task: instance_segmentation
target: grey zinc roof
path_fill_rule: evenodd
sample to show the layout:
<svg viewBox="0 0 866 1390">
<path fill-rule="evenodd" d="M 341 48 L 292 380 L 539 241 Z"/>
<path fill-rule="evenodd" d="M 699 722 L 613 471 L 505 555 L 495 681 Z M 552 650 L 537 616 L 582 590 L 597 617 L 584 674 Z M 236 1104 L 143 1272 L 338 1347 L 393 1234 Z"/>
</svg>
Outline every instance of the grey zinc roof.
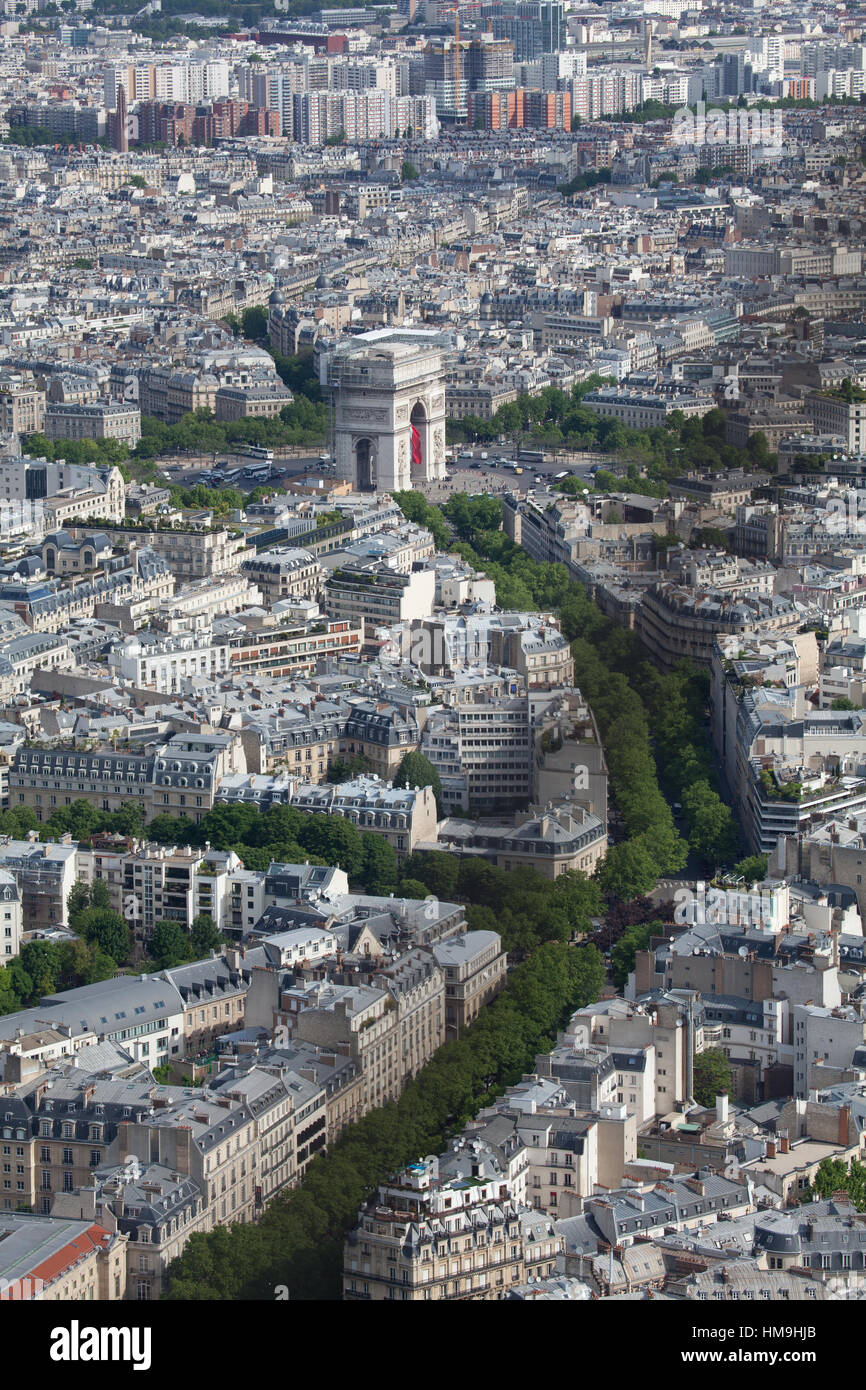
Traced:
<svg viewBox="0 0 866 1390">
<path fill-rule="evenodd" d="M 432 950 L 439 964 L 447 966 L 458 966 L 468 963 L 483 951 L 500 940 L 499 935 L 491 930 L 470 931 L 434 944 Z"/>
<path fill-rule="evenodd" d="M 98 1034 L 110 1033 L 156 1019 L 164 1019 L 183 1012 L 184 1004 L 178 989 L 171 981 L 149 976 L 143 978 L 122 976 L 47 996 L 41 1009 L 62 1022 L 79 1023 L 83 1029 L 90 1029 Z"/>
</svg>

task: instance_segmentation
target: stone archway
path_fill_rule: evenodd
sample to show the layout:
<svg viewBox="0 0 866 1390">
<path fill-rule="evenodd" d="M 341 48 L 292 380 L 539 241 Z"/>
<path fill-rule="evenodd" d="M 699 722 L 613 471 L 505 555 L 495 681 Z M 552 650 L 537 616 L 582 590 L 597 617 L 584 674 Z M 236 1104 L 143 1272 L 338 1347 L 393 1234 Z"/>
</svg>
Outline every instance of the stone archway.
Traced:
<svg viewBox="0 0 866 1390">
<path fill-rule="evenodd" d="M 376 491 L 376 476 L 374 447 L 372 442 L 367 436 L 357 440 L 355 444 L 355 483 L 358 491 Z"/>
<path fill-rule="evenodd" d="M 428 459 L 428 446 L 429 416 L 423 400 L 417 400 L 410 413 L 410 464 L 412 468 L 420 470 L 425 469 Z M 425 472 L 415 476 L 426 476 Z"/>
</svg>

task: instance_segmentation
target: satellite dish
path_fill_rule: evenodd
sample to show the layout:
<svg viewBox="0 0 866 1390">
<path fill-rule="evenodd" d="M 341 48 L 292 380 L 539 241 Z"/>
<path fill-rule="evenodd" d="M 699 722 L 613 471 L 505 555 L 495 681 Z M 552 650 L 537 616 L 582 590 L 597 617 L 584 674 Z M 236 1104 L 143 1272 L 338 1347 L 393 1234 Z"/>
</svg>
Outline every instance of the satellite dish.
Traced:
<svg viewBox="0 0 866 1390">
<path fill-rule="evenodd" d="M 745 946 L 741 946 L 738 950 L 738 955 L 742 958 L 748 957 L 749 951 Z"/>
</svg>

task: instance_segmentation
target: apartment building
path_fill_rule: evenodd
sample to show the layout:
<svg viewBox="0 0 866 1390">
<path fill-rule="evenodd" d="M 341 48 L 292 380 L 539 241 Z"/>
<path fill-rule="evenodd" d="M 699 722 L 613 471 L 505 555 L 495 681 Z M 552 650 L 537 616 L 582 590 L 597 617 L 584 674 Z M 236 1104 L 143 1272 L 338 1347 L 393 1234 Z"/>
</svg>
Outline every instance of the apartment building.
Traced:
<svg viewBox="0 0 866 1390">
<path fill-rule="evenodd" d="M 736 1096 L 753 1103 L 774 1093 L 790 1077 L 791 1054 L 789 1040 L 791 1027 L 789 1001 L 785 999 L 749 999 L 732 995 L 716 995 L 708 991 L 701 999 L 703 1048 L 716 1047 L 725 1052 L 731 1065 L 732 1089 Z"/>
<path fill-rule="evenodd" d="M 248 769 L 253 774 L 270 774 L 277 770 L 302 777 L 307 781 L 321 781 L 345 733 L 346 713 L 340 705 L 317 699 L 309 704 L 248 725 L 241 730 L 240 735 Z M 243 799 L 243 788 L 237 793 Z"/>
<path fill-rule="evenodd" d="M 0 385 L 0 426 L 4 433 L 19 436 L 26 436 L 43 430 L 46 406 L 46 392 L 33 384 L 7 385 Z"/>
<path fill-rule="evenodd" d="M 137 406 L 133 407 L 121 402 L 104 402 L 72 404 L 49 402 L 45 409 L 43 428 L 46 437 L 52 440 L 106 439 L 112 438 L 124 443 L 132 450 L 141 439 L 141 412 Z"/>
<path fill-rule="evenodd" d="M 704 477 L 697 473 L 687 474 L 673 480 L 670 485 L 671 496 L 697 501 L 716 510 L 733 513 L 736 507 L 750 503 L 753 490 L 765 480 L 761 475 L 745 474 L 739 470 Z"/>
<path fill-rule="evenodd" d="M 41 558 L 49 574 L 64 576 L 71 574 L 84 574 L 111 563 L 113 556 L 113 544 L 108 534 L 95 532 L 83 540 L 70 539 L 62 529 L 45 536 L 41 545 Z"/>
<path fill-rule="evenodd" d="M 588 393 L 583 397 L 582 404 L 601 416 L 618 420 L 626 426 L 637 429 L 646 429 L 663 424 L 668 415 L 676 411 L 688 417 L 704 415 L 714 408 L 715 403 L 711 397 L 673 396 L 658 396 L 648 393 L 641 393 L 621 387 L 599 389 Z"/>
<path fill-rule="evenodd" d="M 507 956 L 502 947 L 501 939 L 497 933 L 479 930 L 455 935 L 432 945 L 433 956 L 443 972 L 445 1005 L 444 1012 L 445 1032 L 448 1040 L 455 1038 L 474 1021 L 481 1009 L 505 984 L 507 972 Z"/>
<path fill-rule="evenodd" d="M 339 748 L 340 754 L 362 754 L 367 758 L 372 772 L 386 781 L 392 781 L 406 752 L 418 750 L 421 740 L 421 730 L 416 711 L 408 706 L 394 704 L 388 701 L 350 697 L 350 711 L 345 720 L 344 732 Z"/>
<path fill-rule="evenodd" d="M 323 571 L 318 559 L 307 550 L 266 550 L 244 559 L 240 566 L 240 571 L 261 590 L 266 603 L 270 606 L 279 601 L 287 598 L 318 599 L 323 577 Z"/>
<path fill-rule="evenodd" d="M 821 1084 L 821 1067 L 828 1067 L 844 1070 L 852 1066 L 855 1054 L 861 1054 L 866 1038 L 866 1022 L 852 1005 L 837 1005 L 833 1008 L 821 1007 L 812 1003 L 804 1004 L 797 1003 L 793 1007 L 793 1036 L 794 1098 L 806 1101 L 814 1089 Z"/>
<path fill-rule="evenodd" d="M 114 748 L 91 750 L 60 747 L 49 749 L 26 745 L 19 749 L 9 772 L 10 806 L 29 805 L 40 820 L 50 817 L 52 810 L 86 796 L 107 811 L 119 811 L 133 795 L 144 803 L 146 820 L 158 814 L 187 814 L 198 821 L 212 807 L 219 779 L 239 766 L 242 758 L 239 741 L 232 735 L 176 734 L 147 751 L 136 752 Z"/>
<path fill-rule="evenodd" d="M 267 1070 L 294 1070 L 308 1080 L 317 1084 L 324 1091 L 326 1107 L 326 1143 L 331 1144 L 346 1127 L 360 1119 L 364 1112 L 362 1106 L 363 1081 L 354 1059 L 307 1043 L 296 1044 L 287 1042 L 275 1047 L 260 1039 L 251 1040 L 249 1035 L 228 1034 L 219 1040 L 219 1061 L 221 1066 L 247 1066 L 258 1065 Z"/>
<path fill-rule="evenodd" d="M 754 1209 L 748 1185 L 720 1175 L 707 1168 L 701 1168 L 695 1176 L 684 1176 L 650 1185 L 642 1184 L 590 1197 L 585 1206 L 588 1223 L 611 1248 L 631 1248 L 646 1238 L 661 1238 L 667 1233 L 693 1230 L 719 1220 L 732 1220 Z M 597 1243 L 593 1242 L 593 1256 L 598 1253 Z"/>
<path fill-rule="evenodd" d="M 357 1064 L 363 1078 L 362 1103 L 364 1111 L 397 1099 L 403 1087 L 403 1038 L 397 1003 L 390 990 L 366 985 L 348 986 L 321 984 L 312 988 L 308 995 L 308 1005 L 296 1015 L 293 1036 L 296 1040 L 308 1042 L 351 1056 Z"/>
<path fill-rule="evenodd" d="M 541 351 L 566 352 L 570 349 L 585 349 L 588 343 L 594 341 L 600 343 L 610 338 L 615 322 L 610 316 L 549 310 L 531 311 L 528 317 L 533 332 L 535 348 Z"/>
<path fill-rule="evenodd" d="M 669 668 L 684 657 L 702 666 L 710 666 L 715 640 L 728 634 L 758 629 L 773 635 L 794 634 L 803 624 L 802 608 L 789 597 L 782 595 L 763 596 L 750 594 L 735 598 L 723 590 L 696 591 L 668 581 L 650 584 L 637 611 L 636 628 L 654 660 L 664 668 Z"/>
<path fill-rule="evenodd" d="M 149 1111 L 153 1081 L 148 1075 L 141 1081 L 102 1079 L 72 1064 L 42 1074 L 4 1097 L 4 1122 L 2 1143 L 2 1206 L 7 1211 L 25 1206 L 44 1215 L 50 1214 L 55 1194 L 71 1192 L 91 1181 L 93 1171 L 115 1153 L 121 1125 Z"/>
<path fill-rule="evenodd" d="M 816 828 L 804 827 L 793 834 L 779 838 L 774 859 L 774 871 L 790 876 L 798 875 L 819 885 L 837 884 L 850 888 L 856 897 L 861 917 L 866 916 L 866 813 L 854 812 L 843 818 L 832 817 Z"/>
<path fill-rule="evenodd" d="M 518 392 L 515 388 L 482 381 L 470 383 L 459 382 L 446 386 L 446 410 L 449 418 L 459 420 L 467 416 L 490 421 L 501 407 L 517 399 Z"/>
<path fill-rule="evenodd" d="M 128 619 L 130 612 L 139 619 L 174 592 L 175 578 L 167 562 L 150 548 L 141 548 L 121 557 L 87 579 L 64 588 L 59 580 L 25 582 L 10 581 L 0 585 L 0 595 L 33 632 L 64 632 L 80 618 L 92 619 L 98 611 L 105 617 L 122 614 Z M 52 510 L 51 527 L 59 525 L 55 498 L 45 504 L 46 512 Z M 90 494 L 96 505 L 101 494 Z M 74 503 L 70 502 L 71 512 L 78 516 Z"/>
<path fill-rule="evenodd" d="M 578 804 L 567 802 L 558 804 L 551 803 L 537 814 L 527 817 L 517 811 L 514 816 L 514 825 L 477 825 L 457 818 L 440 823 L 438 834 L 438 846 L 462 855 L 482 856 L 505 870 L 529 866 L 544 877 L 555 878 L 566 872 L 578 871 L 591 874 L 606 853 L 608 841 L 605 823 Z"/>
<path fill-rule="evenodd" d="M 444 710 L 432 710 L 422 737 L 421 750 L 441 775 L 445 808 L 492 810 L 525 805 L 531 793 L 531 720 L 529 702 L 525 696 L 471 703 Z"/>
<path fill-rule="evenodd" d="M 125 913 L 139 939 L 145 941 L 151 938 L 156 921 L 175 920 L 186 926 L 194 919 L 197 905 L 195 895 L 196 877 L 203 860 L 202 851 L 189 845 L 177 848 L 155 844 L 144 844 L 121 858 L 123 904 Z"/>
<path fill-rule="evenodd" d="M 549 1053 L 537 1055 L 534 1070 L 539 1077 L 554 1079 L 562 1085 L 579 1110 L 598 1113 L 604 1106 L 618 1105 L 616 1097 L 616 1065 L 609 1049 L 583 1044 L 581 1036 L 577 1035 L 573 1038 L 563 1038 Z"/>
<path fill-rule="evenodd" d="M 271 626 L 234 633 L 228 638 L 231 673 L 238 676 L 260 673 L 274 677 L 312 674 L 319 661 L 327 658 L 360 653 L 364 628 L 358 620 L 337 620 L 315 619 L 308 623 L 293 623 L 284 627 L 277 621 Z"/>
<path fill-rule="evenodd" d="M 596 1116 L 578 1116 L 565 1109 L 546 1108 L 534 1113 L 514 1112 L 516 1133 L 526 1149 L 529 1161 L 527 1176 L 527 1200 L 537 1209 L 559 1220 L 581 1213 L 585 1197 L 592 1194 L 599 1180 L 599 1125 Z"/>
<path fill-rule="evenodd" d="M 127 681 L 139 688 L 145 687 L 167 694 L 176 694 L 189 690 L 197 681 L 219 679 L 230 670 L 230 649 L 227 643 L 213 641 L 209 632 L 205 630 L 196 635 L 180 633 L 167 637 L 159 633 L 147 631 L 131 636 L 110 651 L 108 655 L 108 664 L 116 679 Z"/>
<path fill-rule="evenodd" d="M 237 572 L 246 544 L 246 539 L 225 529 L 193 529 L 176 526 L 166 527 L 157 525 L 149 529 L 116 527 L 112 532 L 117 538 L 140 544 L 144 539 L 148 547 L 166 560 L 178 583 L 206 579 Z"/>
<path fill-rule="evenodd" d="M 774 851 L 779 836 L 795 836 L 837 817 L 861 814 L 866 808 L 866 763 L 863 746 L 863 719 L 859 711 L 820 710 L 798 717 L 797 709 L 760 705 L 750 690 L 743 696 L 743 716 L 737 726 L 736 779 L 732 788 L 750 844 L 759 852 Z"/>
<path fill-rule="evenodd" d="M 163 1088 L 151 1113 L 122 1127 L 118 1156 L 122 1162 L 134 1155 L 141 1163 L 155 1163 L 196 1180 L 212 1224 L 253 1221 L 277 1192 L 299 1180 L 312 1157 L 324 1145 L 326 1125 L 324 1092 L 318 1086 L 290 1073 L 280 1076 L 256 1068 L 249 1070 L 229 1068 L 205 1088 Z"/>
<path fill-rule="evenodd" d="M 290 777 L 271 778 L 240 774 L 223 779 L 216 800 L 232 803 L 254 804 L 264 809 L 277 804 L 291 805 L 306 813 L 338 814 L 353 822 L 361 830 L 381 834 L 400 856 L 409 853 L 421 842 L 436 838 L 438 818 L 435 797 L 431 788 L 397 788 L 377 777 L 364 774 L 345 783 L 306 784 Z"/>
<path fill-rule="evenodd" d="M 411 636 L 412 658 L 426 676 L 439 677 L 454 675 L 468 667 L 487 666 L 507 668 L 517 672 L 529 689 L 545 690 L 571 685 L 574 669 L 569 643 L 561 632 L 558 621 L 549 614 L 482 613 L 473 615 L 438 614 L 413 624 Z"/>
<path fill-rule="evenodd" d="M 185 414 L 201 409 L 216 412 L 217 396 L 222 384 L 216 373 L 202 368 L 185 370 L 167 366 L 151 366 L 139 372 L 139 401 L 142 414 L 153 416 L 169 425 L 177 424 Z"/>
<path fill-rule="evenodd" d="M 862 399 L 847 401 L 839 392 L 810 392 L 805 398 L 805 410 L 808 417 L 813 421 L 815 434 L 841 437 L 845 448 L 854 453 L 860 453 L 866 450 L 866 396 L 862 391 L 857 393 Z"/>
<path fill-rule="evenodd" d="M 507 493 L 503 499 L 503 528 L 508 536 L 536 561 L 569 564 L 572 557 L 572 541 L 588 534 L 591 518 L 589 508 L 585 503 L 565 500 L 549 501 L 550 494 L 546 489 L 536 494 L 532 492 L 527 494 Z"/>
<path fill-rule="evenodd" d="M 538 1247 L 540 1234 L 536 1221 L 522 1222 L 522 1216 L 531 1216 L 525 1204 L 527 1161 L 523 1145 L 511 1137 L 504 1150 L 482 1141 L 459 1139 L 449 1153 L 415 1162 L 381 1187 L 359 1215 L 359 1224 L 345 1242 L 342 1295 L 345 1300 L 404 1301 L 502 1299 L 510 1288 L 526 1280 L 528 1251 L 534 1269 L 541 1263 Z M 547 1241 L 551 1266 L 563 1244 L 552 1234 Z"/>
<path fill-rule="evenodd" d="M 661 1115 L 668 1113 L 687 1097 L 687 1043 L 683 1024 L 684 1012 L 682 1004 L 660 1000 L 644 1005 L 616 998 L 577 1011 L 569 1022 L 567 1033 L 578 1044 L 609 1048 L 615 1057 L 637 1056 L 652 1048 L 654 1056 L 655 1095 L 653 1099 L 654 1112 Z M 624 1077 L 620 1089 L 624 1093 L 627 1067 L 616 1075 Z"/>
<path fill-rule="evenodd" d="M 53 1199 L 52 1216 L 96 1220 L 107 1229 L 120 1233 L 127 1243 L 126 1286 L 122 1296 L 128 1301 L 146 1302 L 159 1298 L 166 1288 L 168 1265 L 181 1253 L 191 1234 L 210 1230 L 212 1222 L 197 1183 L 187 1175 L 175 1172 L 157 1163 L 140 1163 L 133 1155 L 123 1164 L 108 1163 L 91 1172 L 87 1181 L 71 1193 L 58 1193 Z"/>
<path fill-rule="evenodd" d="M 7 964 L 19 954 L 21 944 L 23 924 L 22 895 L 14 874 L 7 869 L 0 868 L 0 964 Z"/>
<path fill-rule="evenodd" d="M 90 505 L 91 494 L 95 505 L 99 505 L 101 511 L 92 513 L 118 523 L 123 518 L 125 497 L 123 477 L 119 469 L 113 466 L 102 468 L 26 458 L 19 458 L 0 462 L 0 495 L 7 499 L 32 502 L 75 498 L 80 500 L 82 505 Z"/>
<path fill-rule="evenodd" d="M 215 394 L 215 415 L 217 420 L 230 421 L 248 418 L 273 419 L 279 416 L 281 411 L 294 401 L 293 393 L 279 379 L 259 381 L 253 380 L 245 385 L 225 384 L 219 387 Z"/>
<path fill-rule="evenodd" d="M 67 898 L 77 876 L 77 847 L 70 842 L 40 843 L 33 832 L 33 839 L 16 840 L 0 836 L 0 871 L 12 877 L 21 901 L 18 910 L 11 901 L 0 904 L 0 910 L 3 914 L 3 957 L 17 954 L 17 949 L 7 954 L 5 945 L 20 943 L 20 932 L 15 927 L 20 915 L 20 930 L 34 931 L 67 925 Z M 4 895 L 7 886 L 4 878 L 1 882 Z M 5 935 L 6 927 L 11 927 L 11 937 Z M 8 910 L 11 919 L 4 920 Z"/>
<path fill-rule="evenodd" d="M 143 936 L 149 935 L 155 921 L 186 911 L 187 915 L 175 918 L 188 923 L 201 913 L 211 916 L 219 931 L 223 929 L 227 918 L 230 877 L 241 868 L 241 860 L 232 852 L 210 851 L 188 847 L 175 848 L 111 835 L 91 837 L 90 846 L 79 846 L 77 858 L 78 877 L 88 884 L 99 878 L 109 887 L 112 909 L 124 914 L 135 931 Z M 181 900 L 169 903 L 169 896 Z M 168 868 L 177 871 L 169 876 Z"/>
<path fill-rule="evenodd" d="M 196 630 L 209 627 L 215 619 L 261 605 L 265 601 L 261 590 L 241 574 L 226 574 L 216 578 L 197 581 L 183 586 L 183 590 L 175 594 L 160 607 L 154 621 L 167 631 Z"/>
<path fill-rule="evenodd" d="M 0 1301 L 30 1299 L 59 1302 L 115 1301 L 125 1298 L 127 1277 L 126 1268 L 127 1245 L 125 1237 L 94 1221 L 16 1213 L 0 1215 Z"/>
<path fill-rule="evenodd" d="M 368 633 L 377 626 L 390 626 L 423 618 L 432 613 L 435 596 L 435 576 L 429 569 L 419 568 L 408 573 L 401 573 L 376 560 L 346 562 L 330 573 L 324 585 L 322 603 L 327 613 L 334 619 L 363 625 Z"/>
<path fill-rule="evenodd" d="M 183 1000 L 171 981 L 158 975 L 121 976 L 46 996 L 39 1007 L 42 1011 L 48 1011 L 53 1024 L 70 1024 L 89 1032 L 96 1040 L 119 1043 L 136 1060 L 148 1066 L 163 1064 L 184 1053 L 183 1032 Z"/>
<path fill-rule="evenodd" d="M 565 801 L 580 805 L 606 825 L 608 816 L 607 769 L 603 746 L 592 710 L 577 689 L 565 690 L 543 708 L 536 718 L 533 737 L 534 753 L 532 780 L 532 800 L 542 806 Z"/>
<path fill-rule="evenodd" d="M 409 951 L 378 973 L 377 978 L 386 983 L 397 1003 L 399 1025 L 402 1079 L 401 1088 L 416 1076 L 447 1038 L 447 1003 L 443 1002 L 447 989 L 443 991 L 443 972 L 434 947 Z"/>
</svg>

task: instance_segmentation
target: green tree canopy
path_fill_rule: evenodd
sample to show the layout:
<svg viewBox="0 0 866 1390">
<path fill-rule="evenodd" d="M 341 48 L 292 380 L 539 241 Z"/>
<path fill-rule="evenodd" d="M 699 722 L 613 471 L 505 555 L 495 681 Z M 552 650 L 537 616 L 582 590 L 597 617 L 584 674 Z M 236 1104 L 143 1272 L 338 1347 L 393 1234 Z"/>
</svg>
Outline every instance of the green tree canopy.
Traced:
<svg viewBox="0 0 866 1390">
<path fill-rule="evenodd" d="M 192 959 L 199 960 L 207 958 L 211 951 L 219 950 L 222 945 L 222 938 L 210 914 L 199 913 L 192 921 L 189 937 L 189 948 Z"/>
<path fill-rule="evenodd" d="M 70 890 L 67 899 L 67 912 L 70 923 L 74 928 L 77 917 L 89 907 L 91 899 L 90 887 L 83 879 L 77 879 Z"/>
<path fill-rule="evenodd" d="M 172 920 L 163 920 L 155 923 L 151 944 L 151 951 L 158 968 L 165 969 L 180 965 L 190 958 L 190 939 L 188 934 L 180 923 Z"/>
<path fill-rule="evenodd" d="M 91 907 L 78 914 L 74 927 L 86 941 L 95 943 L 99 949 L 118 963 L 123 963 L 129 959 L 131 946 L 128 923 L 120 914 L 110 909 Z"/>
<path fill-rule="evenodd" d="M 694 1059 L 694 1098 L 698 1104 L 706 1108 L 712 1108 L 715 1104 L 717 1095 L 724 1092 L 729 1093 L 732 1089 L 732 1077 L 729 1059 L 721 1049 L 708 1049 L 697 1054 Z"/>
<path fill-rule="evenodd" d="M 363 857 L 361 878 L 367 893 L 379 895 L 386 895 L 394 890 L 397 882 L 397 857 L 392 845 L 381 835 L 371 831 L 364 831 L 362 835 L 362 853 Z"/>
<path fill-rule="evenodd" d="M 657 865 L 640 837 L 609 847 L 605 858 L 598 871 L 598 880 L 602 890 L 608 898 L 625 901 L 645 895 L 654 887 L 659 876 Z"/>
<path fill-rule="evenodd" d="M 442 799 L 442 788 L 440 776 L 428 759 L 419 752 L 409 752 L 403 757 L 394 780 L 395 787 L 414 788 L 432 787 L 437 806 L 441 809 Z"/>
<path fill-rule="evenodd" d="M 663 925 L 658 919 L 651 923 L 629 926 L 611 950 L 611 973 L 613 982 L 620 991 L 626 986 L 630 973 L 634 970 L 636 953 L 648 949 L 651 938 L 665 933 Z"/>
<path fill-rule="evenodd" d="M 445 1045 L 404 1089 L 397 1102 L 371 1111 L 349 1127 L 309 1166 L 303 1184 L 272 1201 L 256 1225 L 219 1226 L 208 1234 L 194 1234 L 169 1269 L 169 1300 L 272 1298 L 274 1285 L 285 1284 L 300 1301 L 339 1298 L 344 1239 L 356 1223 L 359 1206 L 385 1177 L 420 1155 L 439 1152 L 449 1135 L 533 1065 L 537 1051 L 548 1048 L 571 1011 L 595 1001 L 604 982 L 603 960 L 594 946 L 576 948 L 549 941 L 512 972 L 505 988 L 460 1038 Z"/>
<path fill-rule="evenodd" d="M 32 981 L 32 993 L 36 999 L 54 993 L 57 987 L 57 980 L 60 969 L 60 960 L 58 948 L 54 943 L 38 940 L 33 940 L 23 945 L 20 952 L 20 962 L 23 969 Z"/>
<path fill-rule="evenodd" d="M 768 866 L 768 855 L 760 854 L 741 859 L 734 867 L 734 873 L 743 877 L 749 885 L 762 881 L 767 876 Z"/>
<path fill-rule="evenodd" d="M 91 886 L 90 893 L 90 906 L 94 908 L 103 909 L 110 909 L 111 905 L 111 895 L 109 887 L 106 881 L 101 878 L 96 878 Z"/>
</svg>

